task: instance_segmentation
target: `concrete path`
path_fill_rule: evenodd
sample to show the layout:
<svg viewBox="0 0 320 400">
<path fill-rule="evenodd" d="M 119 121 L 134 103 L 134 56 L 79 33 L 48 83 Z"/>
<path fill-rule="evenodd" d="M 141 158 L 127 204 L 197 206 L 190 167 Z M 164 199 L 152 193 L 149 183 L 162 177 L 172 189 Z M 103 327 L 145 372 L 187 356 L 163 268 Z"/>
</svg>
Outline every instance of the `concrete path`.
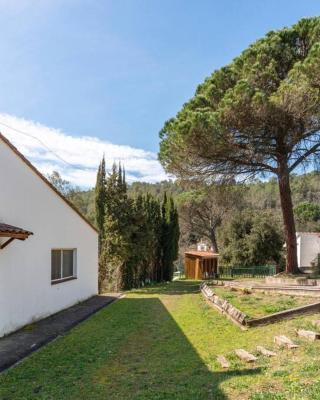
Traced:
<svg viewBox="0 0 320 400">
<path fill-rule="evenodd" d="M 31 329 L 22 329 L 7 336 L 0 339 L 0 372 L 8 368 L 42 346 L 50 342 L 58 336 L 66 333 L 73 327 L 80 323 L 99 310 L 121 297 L 121 293 L 95 296 L 85 301 L 60 312 L 54 315 L 39 321 L 33 324 Z"/>
</svg>

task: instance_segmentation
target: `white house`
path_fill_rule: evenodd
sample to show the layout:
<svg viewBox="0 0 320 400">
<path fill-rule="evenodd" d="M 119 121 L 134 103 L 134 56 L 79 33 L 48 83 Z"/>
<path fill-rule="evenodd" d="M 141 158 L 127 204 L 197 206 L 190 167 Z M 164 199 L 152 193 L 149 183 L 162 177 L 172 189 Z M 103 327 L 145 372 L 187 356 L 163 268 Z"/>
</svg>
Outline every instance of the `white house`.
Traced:
<svg viewBox="0 0 320 400">
<path fill-rule="evenodd" d="M 320 254 L 320 233 L 312 232 L 297 232 L 297 246 L 298 266 L 303 272 L 307 272 L 312 270 L 314 266 L 318 265 Z"/>
<path fill-rule="evenodd" d="M 208 245 L 202 242 L 198 242 L 200 243 L 197 243 L 197 251 L 208 251 L 208 247 L 209 247 Z"/>
<path fill-rule="evenodd" d="M 198 242 L 196 246 L 197 247 L 197 251 L 213 251 L 213 250 L 212 246 L 208 244 L 209 243 L 204 240 L 199 242 Z"/>
<path fill-rule="evenodd" d="M 50 315 L 98 293 L 98 234 L 96 230 L 37 170 L 6 138 L 0 134 L 0 337 L 34 321 Z"/>
</svg>

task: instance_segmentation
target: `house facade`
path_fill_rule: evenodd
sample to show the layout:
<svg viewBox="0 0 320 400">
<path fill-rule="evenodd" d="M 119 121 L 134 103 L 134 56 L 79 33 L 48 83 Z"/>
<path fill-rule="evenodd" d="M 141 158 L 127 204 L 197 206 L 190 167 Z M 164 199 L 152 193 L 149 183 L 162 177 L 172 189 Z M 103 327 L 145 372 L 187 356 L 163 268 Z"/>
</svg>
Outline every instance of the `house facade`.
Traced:
<svg viewBox="0 0 320 400">
<path fill-rule="evenodd" d="M 313 269 L 319 267 L 320 247 L 320 232 L 297 232 L 296 237 L 297 235 L 297 249 L 298 265 L 299 269 L 303 272 L 312 272 Z"/>
<path fill-rule="evenodd" d="M 0 134 L 0 337 L 33 322 L 73 305 L 98 293 L 98 234 L 96 230 L 24 157 L 5 137 Z"/>
</svg>

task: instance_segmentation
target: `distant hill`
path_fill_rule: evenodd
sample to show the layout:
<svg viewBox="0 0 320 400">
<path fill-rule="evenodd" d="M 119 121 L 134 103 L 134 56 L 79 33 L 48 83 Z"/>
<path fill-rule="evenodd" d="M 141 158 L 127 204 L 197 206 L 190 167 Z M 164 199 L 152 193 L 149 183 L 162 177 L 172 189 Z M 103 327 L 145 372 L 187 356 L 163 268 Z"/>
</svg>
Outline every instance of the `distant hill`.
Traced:
<svg viewBox="0 0 320 400">
<path fill-rule="evenodd" d="M 268 182 L 256 181 L 248 185 L 247 199 L 256 209 L 280 209 L 280 202 L 277 178 L 271 178 Z M 291 188 L 294 207 L 303 202 L 320 203 L 320 172 L 311 172 L 306 174 L 291 176 Z"/>
<path fill-rule="evenodd" d="M 275 177 L 266 182 L 257 180 L 247 185 L 246 199 L 249 207 L 252 209 L 264 210 L 271 209 L 280 214 L 280 202 L 278 188 L 278 184 Z M 312 172 L 291 177 L 291 184 L 294 206 L 304 202 L 308 202 L 320 204 L 320 172 Z M 141 194 L 143 195 L 149 193 L 161 200 L 165 192 L 177 199 L 184 190 L 177 182 L 171 181 L 162 181 L 164 182 L 154 183 L 135 182 L 130 185 L 128 191 L 130 196 L 135 197 Z M 94 203 L 94 189 L 86 191 L 74 191 L 70 194 L 69 198 L 88 219 L 94 223 L 95 218 Z M 298 226 L 299 229 L 304 228 Z"/>
<path fill-rule="evenodd" d="M 137 197 L 139 194 L 144 195 L 148 193 L 152 195 L 160 200 L 163 198 L 165 192 L 170 196 L 176 198 L 184 190 L 178 185 L 172 181 L 163 181 L 155 184 L 143 182 L 134 182 L 128 186 L 128 191 L 129 195 L 133 198 Z M 85 216 L 93 223 L 95 223 L 95 216 L 94 193 L 94 189 L 86 191 L 72 190 L 68 196 L 68 197 Z"/>
</svg>

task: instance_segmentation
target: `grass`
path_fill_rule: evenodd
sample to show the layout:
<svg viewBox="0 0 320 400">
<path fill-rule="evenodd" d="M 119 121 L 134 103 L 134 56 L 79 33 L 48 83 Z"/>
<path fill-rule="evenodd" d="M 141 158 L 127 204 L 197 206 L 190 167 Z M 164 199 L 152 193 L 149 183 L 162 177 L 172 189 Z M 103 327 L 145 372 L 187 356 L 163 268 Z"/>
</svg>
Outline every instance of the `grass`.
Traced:
<svg viewBox="0 0 320 400">
<path fill-rule="evenodd" d="M 274 350 L 273 339 L 274 334 L 285 334 L 293 338 L 296 327 L 310 328 L 312 319 L 320 319 L 320 315 L 301 317 L 272 325 L 242 331 L 206 303 L 198 291 L 198 282 L 186 281 L 176 281 L 170 284 L 129 292 L 126 297 L 102 310 L 64 336 L 33 354 L 15 367 L 0 375 L 0 400 L 94 400 L 101 399 L 160 400 L 183 399 L 198 400 L 249 399 L 253 400 L 278 399 L 320 399 L 320 342 L 313 343 L 300 339 L 293 339 L 301 346 L 293 351 L 279 349 L 277 357 L 270 359 L 260 356 L 255 365 L 245 365 L 234 356 L 233 350 L 240 347 L 255 353 L 256 345 L 263 345 Z M 217 354 L 224 354 L 231 362 L 230 370 L 222 370 L 216 361 Z"/>
<path fill-rule="evenodd" d="M 260 292 L 246 293 L 246 291 L 240 290 L 235 291 L 234 289 L 227 287 L 214 287 L 213 290 L 218 296 L 227 300 L 238 309 L 245 313 L 251 318 L 256 318 L 304 305 L 320 302 L 319 298 L 285 295 L 273 293 L 264 293 Z"/>
</svg>

